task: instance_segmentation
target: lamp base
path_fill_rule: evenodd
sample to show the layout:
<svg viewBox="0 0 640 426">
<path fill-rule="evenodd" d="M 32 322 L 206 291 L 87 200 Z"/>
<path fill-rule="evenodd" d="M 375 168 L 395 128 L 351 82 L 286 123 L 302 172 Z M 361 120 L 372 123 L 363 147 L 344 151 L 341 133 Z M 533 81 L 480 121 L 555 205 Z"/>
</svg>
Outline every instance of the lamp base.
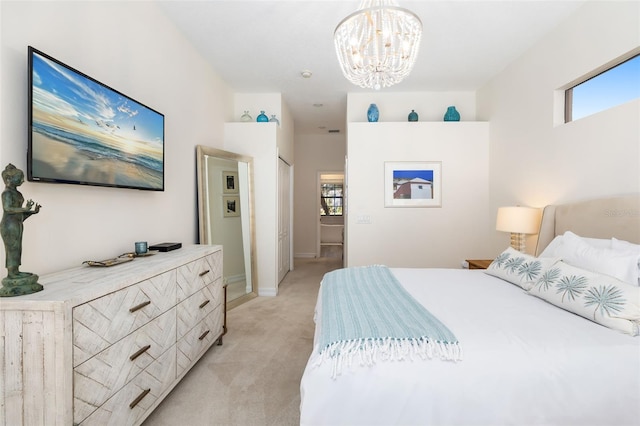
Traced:
<svg viewBox="0 0 640 426">
<path fill-rule="evenodd" d="M 525 253 L 525 234 L 521 233 L 511 233 L 511 238 L 510 243 L 511 247 L 518 251 L 522 253 Z"/>
</svg>

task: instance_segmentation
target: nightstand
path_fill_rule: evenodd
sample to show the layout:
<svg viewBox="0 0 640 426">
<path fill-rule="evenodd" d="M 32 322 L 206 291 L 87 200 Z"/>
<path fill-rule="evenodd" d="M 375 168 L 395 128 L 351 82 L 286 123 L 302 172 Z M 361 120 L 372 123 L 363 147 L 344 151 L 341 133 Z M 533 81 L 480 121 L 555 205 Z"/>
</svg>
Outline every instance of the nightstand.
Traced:
<svg viewBox="0 0 640 426">
<path fill-rule="evenodd" d="M 467 259 L 469 269 L 485 269 L 490 265 L 493 260 L 494 259 Z"/>
</svg>

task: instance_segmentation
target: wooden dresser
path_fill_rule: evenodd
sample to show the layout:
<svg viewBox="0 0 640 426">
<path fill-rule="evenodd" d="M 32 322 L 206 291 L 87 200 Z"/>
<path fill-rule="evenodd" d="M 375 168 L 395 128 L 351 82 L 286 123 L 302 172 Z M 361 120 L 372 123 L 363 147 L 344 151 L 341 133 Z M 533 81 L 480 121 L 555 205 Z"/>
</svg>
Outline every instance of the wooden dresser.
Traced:
<svg viewBox="0 0 640 426">
<path fill-rule="evenodd" d="M 45 290 L 30 295 L 0 299 L 0 350 L 1 384 L 0 425 L 137 425 L 143 421 L 213 343 L 220 339 L 224 331 L 224 292 L 222 276 L 222 246 L 192 245 L 173 251 L 135 259 L 128 263 L 106 268 L 84 266 L 41 277 L 39 281 Z"/>
</svg>

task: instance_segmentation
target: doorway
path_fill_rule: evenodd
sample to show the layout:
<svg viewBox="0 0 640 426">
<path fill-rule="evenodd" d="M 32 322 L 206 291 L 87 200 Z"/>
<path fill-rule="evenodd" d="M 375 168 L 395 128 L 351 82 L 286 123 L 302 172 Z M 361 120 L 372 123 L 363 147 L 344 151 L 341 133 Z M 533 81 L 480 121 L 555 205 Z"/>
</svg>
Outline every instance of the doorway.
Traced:
<svg viewBox="0 0 640 426">
<path fill-rule="evenodd" d="M 317 194 L 318 206 L 316 211 L 318 212 L 317 223 L 317 250 L 316 257 L 344 258 L 344 243 L 345 213 L 344 209 L 345 201 L 344 172 L 328 171 L 318 172 L 317 185 Z"/>
</svg>

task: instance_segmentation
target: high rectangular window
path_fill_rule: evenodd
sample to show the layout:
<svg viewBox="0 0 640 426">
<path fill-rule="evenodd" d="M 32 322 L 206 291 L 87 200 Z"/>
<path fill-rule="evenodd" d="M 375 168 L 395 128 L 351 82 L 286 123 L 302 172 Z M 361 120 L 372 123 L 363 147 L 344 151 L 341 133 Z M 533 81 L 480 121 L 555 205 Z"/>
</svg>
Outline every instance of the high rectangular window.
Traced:
<svg viewBox="0 0 640 426">
<path fill-rule="evenodd" d="M 640 55 L 636 55 L 570 88 L 565 91 L 565 122 L 573 121 L 616 106 L 640 97 Z"/>
</svg>

